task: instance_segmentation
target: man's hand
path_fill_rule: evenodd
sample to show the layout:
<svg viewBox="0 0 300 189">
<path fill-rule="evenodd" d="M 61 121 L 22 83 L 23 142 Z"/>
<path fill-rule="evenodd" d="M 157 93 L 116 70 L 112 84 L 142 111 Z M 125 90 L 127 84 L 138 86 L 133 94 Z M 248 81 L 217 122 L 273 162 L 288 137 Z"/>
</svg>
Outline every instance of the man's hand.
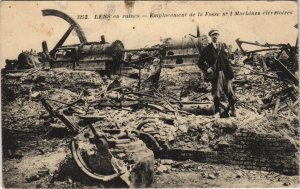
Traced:
<svg viewBox="0 0 300 189">
<path fill-rule="evenodd" d="M 210 68 L 208 68 L 207 71 L 208 74 L 213 73 L 213 70 Z"/>
<path fill-rule="evenodd" d="M 209 68 L 205 71 L 207 72 L 203 72 L 203 76 L 204 76 L 206 82 L 209 82 L 210 81 L 215 77 L 214 72 L 212 68 Z"/>
</svg>

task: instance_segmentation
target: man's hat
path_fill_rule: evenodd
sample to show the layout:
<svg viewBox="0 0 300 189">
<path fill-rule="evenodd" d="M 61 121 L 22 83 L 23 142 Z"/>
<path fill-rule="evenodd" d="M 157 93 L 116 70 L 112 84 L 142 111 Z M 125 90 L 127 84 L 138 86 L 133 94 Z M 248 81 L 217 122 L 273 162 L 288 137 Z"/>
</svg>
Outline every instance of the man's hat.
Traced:
<svg viewBox="0 0 300 189">
<path fill-rule="evenodd" d="M 208 35 L 210 36 L 216 33 L 219 34 L 219 31 L 214 29 L 213 29 L 209 31 Z"/>
</svg>

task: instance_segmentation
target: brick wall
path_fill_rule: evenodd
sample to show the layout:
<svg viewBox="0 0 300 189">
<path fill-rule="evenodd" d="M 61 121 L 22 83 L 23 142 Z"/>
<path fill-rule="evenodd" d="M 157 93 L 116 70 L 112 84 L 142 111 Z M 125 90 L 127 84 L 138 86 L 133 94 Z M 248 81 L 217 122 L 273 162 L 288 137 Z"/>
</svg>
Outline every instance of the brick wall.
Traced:
<svg viewBox="0 0 300 189">
<path fill-rule="evenodd" d="M 217 156 L 221 163 L 228 164 L 232 164 L 240 166 L 241 168 L 268 171 L 273 171 L 278 172 L 283 174 L 292 175 L 299 174 L 299 165 L 296 153 L 298 150 L 294 144 L 290 140 L 279 135 L 273 134 L 261 134 L 244 130 L 242 130 L 234 135 L 234 139 L 232 144 L 222 144 L 217 147 Z"/>
<path fill-rule="evenodd" d="M 267 171 L 272 171 L 287 175 L 295 175 L 299 174 L 299 162 L 296 154 L 298 150 L 294 144 L 288 139 L 276 134 L 263 134 L 245 130 L 246 129 L 242 129 L 233 135 L 233 139 L 230 143 L 220 142 L 213 151 L 192 151 L 194 150 L 183 151 L 179 149 L 172 149 L 161 154 L 159 153 L 155 155 L 160 158 L 170 158 L 176 160 L 183 160 L 192 159 L 194 161 L 230 165 L 236 165 L 242 168 L 247 169 Z"/>
</svg>

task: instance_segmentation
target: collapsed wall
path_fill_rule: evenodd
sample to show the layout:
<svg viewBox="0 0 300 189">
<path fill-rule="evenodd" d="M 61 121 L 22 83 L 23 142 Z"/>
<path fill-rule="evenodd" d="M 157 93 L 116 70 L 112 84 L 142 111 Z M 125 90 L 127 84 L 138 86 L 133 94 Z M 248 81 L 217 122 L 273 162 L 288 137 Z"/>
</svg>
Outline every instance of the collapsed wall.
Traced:
<svg viewBox="0 0 300 189">
<path fill-rule="evenodd" d="M 272 171 L 287 175 L 299 175 L 299 166 L 298 155 L 299 144 L 295 143 L 293 138 L 288 135 L 293 135 L 294 139 L 296 137 L 299 123 L 296 120 L 293 124 L 289 124 L 281 118 L 275 118 L 269 117 L 261 120 L 255 120 L 248 124 L 244 125 L 240 128 L 232 132 L 229 130 L 230 135 L 231 135 L 229 140 L 225 140 L 221 139 L 212 149 L 200 150 L 186 150 L 182 151 L 180 148 L 167 151 L 157 155 L 161 158 L 165 158 L 177 160 L 185 160 L 189 159 L 200 162 L 230 165 L 235 165 L 245 169 L 267 171 Z M 274 127 L 273 132 L 263 131 L 259 131 L 252 129 L 250 125 L 255 124 L 262 128 L 263 128 L 266 123 L 271 125 L 271 121 Z M 276 132 L 277 128 L 281 128 L 281 132 Z M 229 129 L 226 126 L 225 129 Z M 229 128 L 234 128 L 230 126 Z"/>
</svg>

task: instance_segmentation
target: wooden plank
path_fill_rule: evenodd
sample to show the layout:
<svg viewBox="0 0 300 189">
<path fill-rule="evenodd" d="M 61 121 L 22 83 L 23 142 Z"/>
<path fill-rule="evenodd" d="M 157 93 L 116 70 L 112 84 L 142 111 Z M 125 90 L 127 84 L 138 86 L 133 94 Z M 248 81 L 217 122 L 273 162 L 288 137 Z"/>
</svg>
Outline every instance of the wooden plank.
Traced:
<svg viewBox="0 0 300 189">
<path fill-rule="evenodd" d="M 278 113 L 278 111 L 280 103 L 280 98 L 277 98 L 276 100 L 275 107 L 273 113 L 273 115 L 277 115 Z"/>
</svg>

